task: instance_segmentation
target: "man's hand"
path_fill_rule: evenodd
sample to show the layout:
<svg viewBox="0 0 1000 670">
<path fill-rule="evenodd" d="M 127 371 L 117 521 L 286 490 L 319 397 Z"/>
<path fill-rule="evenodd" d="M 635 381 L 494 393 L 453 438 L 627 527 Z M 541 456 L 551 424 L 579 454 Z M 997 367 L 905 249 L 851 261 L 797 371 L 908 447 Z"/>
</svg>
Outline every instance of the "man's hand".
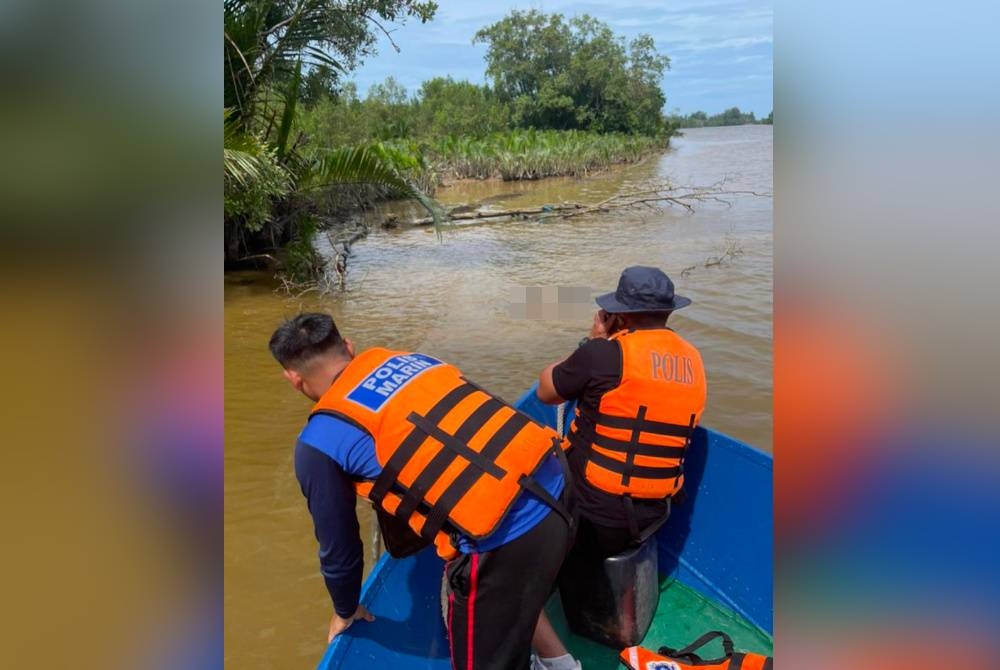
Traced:
<svg viewBox="0 0 1000 670">
<path fill-rule="evenodd" d="M 593 339 L 596 338 L 601 338 L 605 339 L 609 337 L 609 334 L 607 329 L 610 322 L 613 317 L 602 309 L 596 312 L 594 316 L 592 327 L 590 331 L 589 337 Z"/>
<path fill-rule="evenodd" d="M 342 618 L 335 613 L 331 619 L 328 637 L 328 645 L 338 635 L 350 627 L 355 620 L 362 619 L 369 622 L 374 621 L 375 618 L 363 605 L 359 604 L 357 609 L 351 617 L 347 618 Z"/>
</svg>

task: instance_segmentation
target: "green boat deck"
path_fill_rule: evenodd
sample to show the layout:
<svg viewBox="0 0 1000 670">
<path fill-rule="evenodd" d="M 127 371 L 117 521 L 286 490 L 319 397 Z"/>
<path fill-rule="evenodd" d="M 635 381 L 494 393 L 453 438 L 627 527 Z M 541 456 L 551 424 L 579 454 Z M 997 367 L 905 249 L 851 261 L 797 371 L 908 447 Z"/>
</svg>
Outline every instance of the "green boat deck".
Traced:
<svg viewBox="0 0 1000 670">
<path fill-rule="evenodd" d="M 686 646 L 706 632 L 717 630 L 725 631 L 733 640 L 737 650 L 772 655 L 774 639 L 735 613 L 713 602 L 698 592 L 675 580 L 664 580 L 660 585 L 659 605 L 649 630 L 640 644 L 654 651 L 664 645 L 676 648 Z M 568 628 L 557 593 L 547 604 L 546 611 L 555 629 L 574 656 L 580 660 L 585 670 L 608 670 L 621 667 L 618 658 L 619 651 L 571 633 Z M 723 656 L 721 643 L 713 640 L 700 655 L 704 658 L 714 658 Z"/>
</svg>

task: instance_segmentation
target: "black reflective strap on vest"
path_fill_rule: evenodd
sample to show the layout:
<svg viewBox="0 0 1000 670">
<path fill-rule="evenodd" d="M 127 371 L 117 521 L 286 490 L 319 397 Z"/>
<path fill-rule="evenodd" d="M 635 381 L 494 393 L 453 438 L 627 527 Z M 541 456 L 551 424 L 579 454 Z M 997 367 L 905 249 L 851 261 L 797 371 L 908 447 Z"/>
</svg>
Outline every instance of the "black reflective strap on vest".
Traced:
<svg viewBox="0 0 1000 670">
<path fill-rule="evenodd" d="M 502 469 L 495 465 L 494 461 L 516 436 L 532 420 L 519 412 L 515 411 L 488 441 L 477 455 L 476 461 L 471 461 L 447 488 L 432 506 L 421 532 L 424 537 L 432 539 L 443 526 L 454 508 L 487 470 L 478 466 L 484 461 L 500 472 L 506 474 Z"/>
<path fill-rule="evenodd" d="M 691 659 L 695 662 L 706 662 L 694 652 L 717 638 L 721 638 L 724 652 L 724 657 L 711 661 L 706 661 L 710 663 L 719 663 L 726 659 L 731 658 L 734 654 L 734 646 L 730 637 L 725 633 L 721 631 L 713 631 L 706 633 L 684 648 L 677 650 L 665 646 L 658 649 L 659 654 L 679 659 Z"/>
<path fill-rule="evenodd" d="M 572 489 L 572 477 L 567 458 L 562 448 L 562 442 L 558 437 L 554 437 L 551 451 L 558 459 L 564 478 L 564 491 L 566 491 L 566 505 L 562 503 L 553 496 L 532 477 L 523 473 L 518 482 L 523 489 L 532 493 L 562 517 L 572 531 L 575 526 L 575 522 L 570 510 L 571 502 L 570 498 Z"/>
<path fill-rule="evenodd" d="M 588 457 L 594 464 L 621 475 L 621 486 L 628 486 L 632 478 L 659 479 L 679 478 L 683 473 L 683 464 L 669 467 L 635 465 L 635 457 L 639 455 L 662 458 L 674 458 L 682 460 L 693 434 L 695 415 L 691 415 L 688 426 L 649 420 L 645 419 L 647 406 L 641 405 L 634 418 L 616 417 L 602 413 L 597 415 L 597 425 L 611 428 L 631 430 L 630 441 L 617 440 L 594 432 L 593 441 L 594 445 L 625 455 L 625 462 L 620 461 L 591 449 Z M 685 438 L 684 446 L 664 446 L 647 444 L 640 441 L 642 433 Z"/>
<path fill-rule="evenodd" d="M 668 446 L 645 444 L 635 444 L 625 441 L 619 440 L 595 433 L 592 441 L 596 445 L 608 450 L 623 453 L 633 453 L 637 455 L 667 458 L 683 458 L 685 446 Z"/>
<path fill-rule="evenodd" d="M 642 424 L 647 410 L 646 406 L 642 405 L 639 408 L 631 430 L 631 434 L 629 442 L 626 448 L 626 457 L 621 476 L 621 484 L 626 487 L 630 482 L 634 465 L 635 451 L 639 444 Z"/>
<path fill-rule="evenodd" d="M 689 417 L 688 433 L 685 439 L 684 447 L 685 453 L 689 446 L 690 446 L 694 431 L 696 416 L 693 412 Z M 680 467 L 680 471 L 675 479 L 679 480 L 680 476 L 683 474 L 684 464 L 683 460 L 681 460 Z M 676 487 L 676 480 L 675 482 L 675 489 Z"/>
<path fill-rule="evenodd" d="M 433 423 L 426 418 L 415 413 L 411 413 L 407 419 L 423 432 L 443 444 L 446 448 L 450 449 L 455 453 L 451 456 L 459 455 L 482 471 L 491 475 L 498 480 L 502 479 L 507 473 L 490 459 L 485 458 L 479 453 L 470 448 L 466 443 L 459 440 L 453 435 L 443 430 L 437 423 Z"/>
<path fill-rule="evenodd" d="M 440 450 L 424 468 L 402 496 L 402 500 L 395 514 L 404 520 L 408 520 L 431 488 L 453 462 L 458 454 L 454 449 L 445 447 Z M 489 420 L 506 405 L 494 397 L 488 397 L 461 425 L 455 433 L 454 440 L 465 446 Z"/>
<path fill-rule="evenodd" d="M 623 504 L 626 514 L 625 514 L 628 524 L 631 538 L 634 542 L 638 542 L 640 536 L 637 517 L 633 500 L 631 495 L 627 493 L 623 495 Z"/>
<path fill-rule="evenodd" d="M 415 428 L 407 436 L 392 455 L 374 482 L 370 497 L 373 502 L 380 503 L 386 494 L 396 484 L 400 472 L 417 450 L 426 441 L 427 435 L 422 431 Z M 478 389 L 473 385 L 464 383 L 446 394 L 426 415 L 426 420 L 435 424 L 439 422 L 463 400 Z"/>
<path fill-rule="evenodd" d="M 624 494 L 622 497 L 625 514 L 628 524 L 632 540 L 637 546 L 643 543 L 664 525 L 671 515 L 672 505 L 670 497 L 666 498 L 667 511 L 663 516 L 649 524 L 641 533 L 638 524 L 638 520 L 633 499 L 630 494 Z"/>
<path fill-rule="evenodd" d="M 685 425 L 648 420 L 638 417 L 632 418 L 615 416 L 603 413 L 598 413 L 596 419 L 597 424 L 612 428 L 631 430 L 638 424 L 640 431 L 652 433 L 660 435 L 678 437 L 686 437 L 690 429 Z"/>
<path fill-rule="evenodd" d="M 646 479 L 668 479 L 678 477 L 683 470 L 678 466 L 664 467 L 642 466 L 632 464 L 630 471 L 630 477 L 634 477 Z M 625 463 L 607 456 L 593 449 L 587 457 L 591 462 L 598 466 L 619 474 L 625 474 Z"/>
</svg>

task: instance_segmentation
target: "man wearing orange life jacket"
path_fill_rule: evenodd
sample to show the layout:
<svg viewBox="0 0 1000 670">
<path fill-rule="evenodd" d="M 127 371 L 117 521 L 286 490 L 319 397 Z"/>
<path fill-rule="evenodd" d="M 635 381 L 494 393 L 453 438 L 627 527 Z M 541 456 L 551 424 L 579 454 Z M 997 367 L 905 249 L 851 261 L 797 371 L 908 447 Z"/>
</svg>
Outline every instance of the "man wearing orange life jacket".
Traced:
<svg viewBox="0 0 1000 670">
<path fill-rule="evenodd" d="M 387 546 L 432 544 L 447 562 L 448 630 L 453 667 L 463 670 L 528 668 L 534 626 L 568 548 L 571 518 L 562 501 L 565 458 L 557 435 L 464 378 L 457 368 L 425 354 L 375 348 L 356 354 L 352 343 L 342 337 L 328 314 L 301 314 L 278 327 L 268 344 L 292 386 L 316 403 L 296 445 L 295 468 L 319 539 L 321 571 L 334 604 L 328 642 L 358 619 L 375 619 L 359 602 L 363 557 L 353 494 L 369 499 L 394 537 L 386 537 Z"/>
<path fill-rule="evenodd" d="M 596 298 L 601 309 L 595 316 L 591 333 L 571 355 L 541 372 L 537 394 L 544 403 L 556 404 L 577 399 L 577 412 L 569 432 L 569 459 L 574 477 L 574 496 L 581 518 L 577 539 L 563 575 L 572 574 L 574 563 L 597 561 L 620 552 L 652 534 L 669 516 L 671 500 L 683 487 L 683 460 L 688 441 L 704 410 L 706 399 L 705 373 L 699 351 L 666 325 L 670 313 L 691 303 L 689 299 L 675 294 L 673 282 L 658 268 L 635 266 L 623 271 L 616 291 Z"/>
</svg>

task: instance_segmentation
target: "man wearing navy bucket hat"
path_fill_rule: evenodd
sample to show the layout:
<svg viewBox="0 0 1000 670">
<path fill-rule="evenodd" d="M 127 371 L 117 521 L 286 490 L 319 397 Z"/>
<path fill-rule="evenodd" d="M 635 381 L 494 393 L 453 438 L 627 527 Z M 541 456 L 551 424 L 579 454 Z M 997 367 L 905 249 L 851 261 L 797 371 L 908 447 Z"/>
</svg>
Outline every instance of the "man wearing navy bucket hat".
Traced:
<svg viewBox="0 0 1000 670">
<path fill-rule="evenodd" d="M 691 300 L 675 293 L 672 280 L 656 267 L 634 266 L 623 270 L 616 291 L 595 298 L 600 309 L 595 315 L 590 333 L 568 357 L 543 369 L 536 394 L 543 402 L 555 405 L 572 399 L 579 403 L 567 437 L 576 504 L 580 519 L 575 545 L 563 567 L 560 580 L 565 608 L 572 608 L 566 590 L 593 583 L 605 559 L 642 544 L 668 519 L 672 500 L 682 490 L 684 455 L 706 404 L 706 378 L 699 351 L 666 324 L 671 313 L 691 304 Z M 544 621 L 536 635 L 536 650 L 542 658 L 562 650 L 545 644 Z"/>
</svg>

